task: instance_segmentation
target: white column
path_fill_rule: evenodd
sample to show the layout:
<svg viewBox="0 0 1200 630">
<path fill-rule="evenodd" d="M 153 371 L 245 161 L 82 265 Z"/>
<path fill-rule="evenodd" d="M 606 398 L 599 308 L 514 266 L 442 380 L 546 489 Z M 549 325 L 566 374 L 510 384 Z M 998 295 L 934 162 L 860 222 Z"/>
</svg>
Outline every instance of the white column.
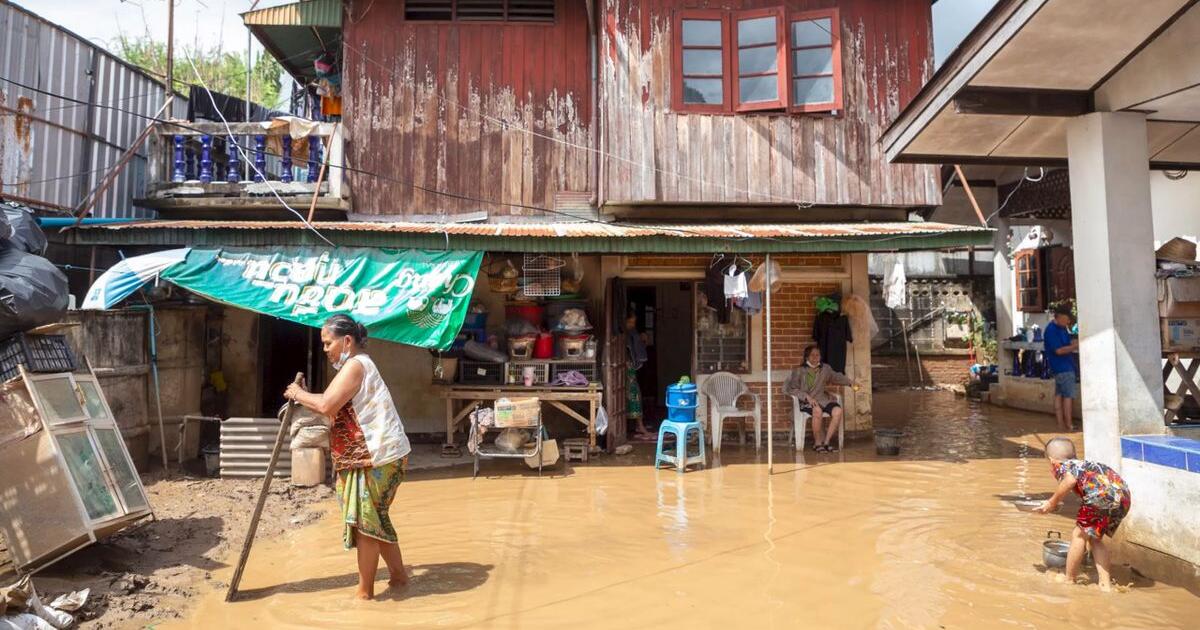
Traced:
<svg viewBox="0 0 1200 630">
<path fill-rule="evenodd" d="M 1009 219 L 998 217 L 992 221 L 996 231 L 993 236 L 993 259 L 994 289 L 996 300 L 996 335 L 998 340 L 1003 340 L 1013 336 L 1014 330 L 1012 312 L 1014 300 L 1014 283 L 1009 252 Z"/>
<path fill-rule="evenodd" d="M 1155 265 L 1148 163 L 1146 119 L 1143 114 L 1106 112 L 1085 115 L 1068 121 L 1068 147 L 1077 296 L 1080 321 L 1084 442 L 1088 457 L 1118 467 L 1120 463 L 1120 435 L 1163 433 L 1161 355 L 1154 274 Z"/>
</svg>

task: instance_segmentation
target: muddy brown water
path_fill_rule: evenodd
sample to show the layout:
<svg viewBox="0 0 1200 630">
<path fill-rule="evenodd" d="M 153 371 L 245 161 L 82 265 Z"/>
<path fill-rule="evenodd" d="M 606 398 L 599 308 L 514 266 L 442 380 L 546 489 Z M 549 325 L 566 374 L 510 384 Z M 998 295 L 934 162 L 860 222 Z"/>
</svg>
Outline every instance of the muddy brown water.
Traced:
<svg viewBox="0 0 1200 630">
<path fill-rule="evenodd" d="M 1054 485 L 1040 447 L 1053 433 L 1052 417 L 976 405 L 944 393 L 907 392 L 876 395 L 877 425 L 905 428 L 901 457 L 877 458 L 869 441 L 854 442 L 842 455 L 798 455 L 779 447 L 773 476 L 753 449 L 728 446 L 718 466 L 681 475 L 672 470 L 654 470 L 645 452 L 537 477 L 511 462 L 485 462 L 485 475 L 473 481 L 463 470 L 414 476 L 400 488 L 392 513 L 414 581 L 407 590 L 368 602 L 351 602 L 355 577 L 354 553 L 342 551 L 334 505 L 325 520 L 256 545 L 243 581 L 244 600 L 228 605 L 216 591 L 202 598 L 186 622 L 171 628 L 551 628 L 786 628 L 1193 627 L 1200 613 L 1194 570 L 1176 566 L 1160 569 L 1186 577 L 1163 582 L 1152 567 L 1118 564 L 1113 575 L 1122 586 L 1110 595 L 1090 586 L 1058 584 L 1041 564 L 1041 543 L 1048 529 L 1070 531 L 1074 510 L 1069 505 L 1056 515 L 1023 514 L 1010 503 L 1018 497 L 1045 497 Z"/>
</svg>

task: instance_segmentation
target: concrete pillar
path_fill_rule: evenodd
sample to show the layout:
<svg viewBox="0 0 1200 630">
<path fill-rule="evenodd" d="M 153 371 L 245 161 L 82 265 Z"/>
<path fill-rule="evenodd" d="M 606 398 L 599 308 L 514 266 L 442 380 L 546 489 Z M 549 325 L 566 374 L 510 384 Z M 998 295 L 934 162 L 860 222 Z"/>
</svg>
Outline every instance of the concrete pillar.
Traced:
<svg viewBox="0 0 1200 630">
<path fill-rule="evenodd" d="M 996 336 L 999 341 L 1011 337 L 1014 333 L 1012 312 L 1014 300 L 1014 283 L 1008 244 L 1010 227 L 1008 219 L 998 217 L 993 220 L 996 231 L 993 236 L 993 257 L 994 289 L 996 300 Z"/>
<path fill-rule="evenodd" d="M 1120 435 L 1163 433 L 1161 351 L 1156 303 L 1155 263 L 1145 115 L 1103 112 L 1078 117 L 1068 121 L 1068 147 L 1077 296 L 1080 321 L 1084 442 L 1088 457 L 1118 468 L 1120 464 Z"/>
</svg>

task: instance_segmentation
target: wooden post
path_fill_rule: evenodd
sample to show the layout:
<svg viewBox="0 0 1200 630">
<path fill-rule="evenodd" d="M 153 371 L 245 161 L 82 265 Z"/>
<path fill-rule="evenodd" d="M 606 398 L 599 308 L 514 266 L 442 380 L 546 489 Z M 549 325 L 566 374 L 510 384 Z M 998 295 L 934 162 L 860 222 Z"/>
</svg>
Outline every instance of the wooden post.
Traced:
<svg viewBox="0 0 1200 630">
<path fill-rule="evenodd" d="M 954 167 L 956 173 L 962 184 L 970 202 L 982 226 L 987 228 L 987 222 L 975 197 L 969 183 L 960 166 L 956 164 Z"/>
<path fill-rule="evenodd" d="M 226 602 L 234 601 L 237 591 L 255 536 L 284 440 L 288 433 L 292 416 L 297 405 L 296 401 L 289 401 L 276 438 L 266 473 L 246 535 L 241 553 L 225 597 Z M 301 384 L 304 379 L 304 372 L 298 372 L 294 380 L 294 384 Z"/>
</svg>

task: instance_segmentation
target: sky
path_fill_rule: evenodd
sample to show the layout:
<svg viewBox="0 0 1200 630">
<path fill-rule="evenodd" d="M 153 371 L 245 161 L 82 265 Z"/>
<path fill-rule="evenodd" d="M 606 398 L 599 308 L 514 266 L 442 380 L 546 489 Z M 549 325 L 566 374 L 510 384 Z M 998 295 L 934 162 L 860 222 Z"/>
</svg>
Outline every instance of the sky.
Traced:
<svg viewBox="0 0 1200 630">
<path fill-rule="evenodd" d="M 86 38 L 106 46 L 115 41 L 123 31 L 127 35 L 140 35 L 148 29 L 158 37 L 165 38 L 168 0 L 14 0 L 18 4 Z M 233 50 L 244 50 L 246 43 L 246 31 L 238 14 L 249 10 L 253 0 L 176 0 L 176 45 L 188 48 L 199 47 L 205 49 L 221 46 Z M 933 6 L 935 39 L 935 60 L 938 66 L 997 0 L 941 0 Z M 289 0 L 260 0 L 258 7 L 286 4 Z"/>
</svg>

